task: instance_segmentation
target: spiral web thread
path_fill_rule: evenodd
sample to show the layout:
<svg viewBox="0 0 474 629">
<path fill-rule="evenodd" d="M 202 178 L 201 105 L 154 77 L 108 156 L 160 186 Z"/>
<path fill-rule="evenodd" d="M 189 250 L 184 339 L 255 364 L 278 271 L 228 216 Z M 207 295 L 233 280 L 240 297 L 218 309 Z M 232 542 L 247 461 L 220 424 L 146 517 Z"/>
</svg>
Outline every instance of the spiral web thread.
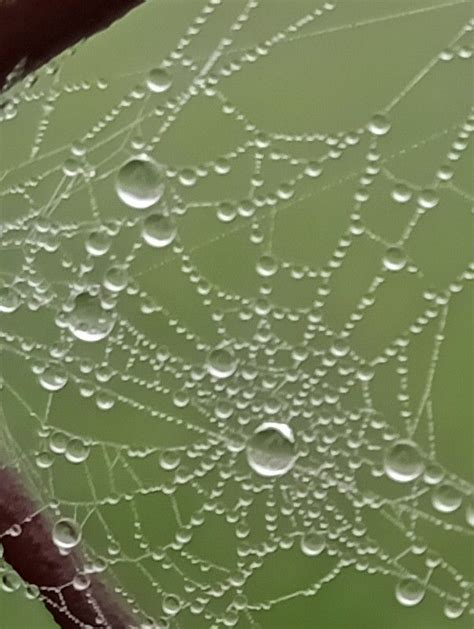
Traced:
<svg viewBox="0 0 474 629">
<path fill-rule="evenodd" d="M 87 587 L 87 573 L 102 573 L 131 605 L 142 627 L 273 627 L 266 614 L 282 604 L 306 597 L 309 610 L 317 608 L 317 593 L 349 569 L 390 578 L 398 601 L 410 606 L 429 596 L 441 602 L 445 617 L 469 619 L 473 585 L 466 567 L 450 557 L 449 543 L 471 544 L 474 519 L 473 486 L 438 456 L 439 417 L 433 396 L 452 311 L 463 307 L 473 274 L 468 242 L 473 195 L 469 188 L 469 142 L 474 126 L 474 116 L 464 105 L 466 88 L 460 80 L 451 98 L 463 115 L 447 124 L 442 111 L 428 134 L 408 142 L 398 116 L 424 116 L 402 108 L 432 81 L 467 71 L 472 55 L 472 6 L 468 2 L 393 4 L 356 17 L 353 2 L 283 4 L 274 32 L 259 39 L 264 18 L 276 5 L 270 1 L 212 2 L 183 6 L 188 22 L 174 49 L 138 72 L 105 79 L 69 81 L 62 78 L 75 55 L 70 52 L 3 96 L 1 125 L 5 140 L 31 118 L 36 120 L 23 159 L 4 170 L 0 178 L 2 211 L 0 308 L 3 379 L 3 457 L 29 478 L 54 523 L 75 522 L 86 562 L 74 586 Z M 356 129 L 290 132 L 262 126 L 236 97 L 235 77 L 245 89 L 246 73 L 264 64 L 262 83 L 275 55 L 304 46 L 305 55 L 320 39 L 397 24 L 401 38 L 414 19 L 422 31 L 425 19 L 442 12 L 458 23 L 442 46 Z M 161 182 L 156 203 L 144 210 L 126 206 L 116 193 L 118 171 L 131 159 L 146 160 Z M 217 124 L 229 148 L 192 163 L 172 157 L 187 132 Z M 55 145 L 55 123 L 89 107 L 97 92 L 112 93 L 113 104 L 66 145 Z M 80 324 L 110 327 L 95 343 L 79 338 L 72 322 L 84 295 L 89 300 Z M 457 236 L 456 252 L 435 244 L 436 221 L 450 211 Z M 30 589 L 3 563 L 3 589 L 48 599 L 48 588 Z M 300 562 L 305 578 L 293 589 L 270 578 L 289 561 Z M 302 227 L 315 233 L 315 258 L 296 244 Z M 261 426 L 291 427 L 258 442 Z M 139 19 L 164 10 L 158 1 L 129 19 Z M 62 550 L 75 544 L 73 531 L 63 527 Z M 81 415 L 68 424 L 66 411 L 80 404 Z M 427 173 L 409 169 L 429 156 Z M 424 361 L 412 359 L 413 346 L 424 348 Z M 341 226 L 337 237 L 324 228 L 325 221 Z"/>
</svg>

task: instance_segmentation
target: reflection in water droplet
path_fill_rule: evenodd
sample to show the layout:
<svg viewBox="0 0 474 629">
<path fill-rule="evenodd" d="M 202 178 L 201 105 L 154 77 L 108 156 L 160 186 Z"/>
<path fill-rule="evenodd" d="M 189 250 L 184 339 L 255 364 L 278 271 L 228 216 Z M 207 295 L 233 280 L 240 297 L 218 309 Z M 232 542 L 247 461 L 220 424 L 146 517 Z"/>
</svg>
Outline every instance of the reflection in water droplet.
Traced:
<svg viewBox="0 0 474 629">
<path fill-rule="evenodd" d="M 385 472 L 389 478 L 398 482 L 410 482 L 416 479 L 423 473 L 424 465 L 422 458 L 415 444 L 409 441 L 404 440 L 400 440 L 390 447 L 385 455 L 384 462 L 384 466 Z"/>
<path fill-rule="evenodd" d="M 54 542 L 59 549 L 67 550 L 73 548 L 78 545 L 81 539 L 81 529 L 77 522 L 71 519 L 65 518 L 55 523 L 52 534 Z"/>
<path fill-rule="evenodd" d="M 207 359 L 207 367 L 209 374 L 217 378 L 226 378 L 232 376 L 235 372 L 237 368 L 237 360 L 231 350 L 224 348 L 217 348 L 210 352 Z"/>
<path fill-rule="evenodd" d="M 116 190 L 119 197 L 124 203 L 133 208 L 142 209 L 148 208 L 160 199 L 164 191 L 164 170 L 156 163 L 148 158 L 134 158 L 124 164 L 119 171 L 116 180 Z"/>
<path fill-rule="evenodd" d="M 247 459 L 251 468 L 261 476 L 271 477 L 280 476 L 290 471 L 295 463 L 297 457 L 294 442 L 295 442 L 293 430 L 288 425 L 274 422 L 264 422 L 256 431 L 247 444 L 246 451 Z"/>
</svg>

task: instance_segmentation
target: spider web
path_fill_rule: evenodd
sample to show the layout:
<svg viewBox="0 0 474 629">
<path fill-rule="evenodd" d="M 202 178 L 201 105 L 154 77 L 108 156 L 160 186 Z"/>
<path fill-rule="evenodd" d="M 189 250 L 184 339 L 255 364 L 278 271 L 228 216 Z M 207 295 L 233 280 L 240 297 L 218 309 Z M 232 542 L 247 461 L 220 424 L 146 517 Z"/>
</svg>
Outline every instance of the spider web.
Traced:
<svg viewBox="0 0 474 629">
<path fill-rule="evenodd" d="M 16 147 L 0 178 L 1 232 L 2 457 L 28 478 L 53 522 L 77 528 L 57 543 L 65 551 L 80 541 L 85 558 L 81 587 L 92 572 L 104 575 L 132 608 L 142 627 L 277 627 L 280 609 L 298 599 L 312 615 L 323 590 L 355 571 L 391 580 L 395 598 L 405 607 L 437 600 L 441 618 L 467 620 L 473 614 L 470 563 L 474 505 L 468 456 L 452 455 L 454 435 L 462 441 L 463 423 L 445 413 L 463 414 L 452 398 L 466 399 L 466 310 L 470 306 L 472 206 L 469 172 L 474 116 L 468 102 L 473 21 L 469 2 L 225 2 L 183 4 L 182 15 L 173 14 L 166 3 L 149 2 L 114 29 L 133 51 L 133 33 L 142 32 L 146 66 L 130 59 L 123 72 L 96 79 L 79 78 L 81 54 L 91 66 L 101 49 L 100 37 L 79 46 L 5 94 L 1 112 L 3 144 Z M 2 565 L 3 590 L 32 594 L 6 563 Z M 410 63 L 396 60 L 403 38 L 412 45 Z M 48 600 L 52 593 L 42 587 L 33 596 Z"/>
</svg>

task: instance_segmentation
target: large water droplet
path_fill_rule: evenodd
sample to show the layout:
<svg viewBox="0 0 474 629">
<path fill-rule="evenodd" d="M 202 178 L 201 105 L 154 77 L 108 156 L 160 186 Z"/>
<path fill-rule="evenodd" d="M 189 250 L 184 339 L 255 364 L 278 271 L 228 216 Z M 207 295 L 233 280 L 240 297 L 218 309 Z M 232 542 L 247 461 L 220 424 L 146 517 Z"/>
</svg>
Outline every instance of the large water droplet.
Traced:
<svg viewBox="0 0 474 629">
<path fill-rule="evenodd" d="M 133 208 L 142 209 L 150 207 L 160 199 L 164 191 L 164 170 L 156 163 L 149 158 L 134 158 L 124 164 L 119 171 L 116 180 L 116 190 L 119 197 L 123 202 Z"/>
<path fill-rule="evenodd" d="M 160 212 L 155 212 L 146 217 L 143 223 L 142 236 L 146 243 L 154 247 L 164 247 L 172 243 L 176 236 L 177 230 L 176 226 L 173 220 L 169 217 Z"/>
<path fill-rule="evenodd" d="M 226 378 L 232 376 L 235 372 L 237 368 L 237 360 L 231 350 L 224 348 L 216 348 L 209 353 L 207 360 L 207 367 L 209 374 L 217 378 Z"/>
<path fill-rule="evenodd" d="M 293 431 L 290 426 L 281 423 L 271 422 L 265 422 L 258 428 L 247 444 L 246 451 L 247 459 L 251 468 L 261 476 L 272 477 L 280 476 L 290 471 L 295 463 L 297 456 L 295 450 L 295 440 Z"/>
<path fill-rule="evenodd" d="M 73 311 L 68 315 L 67 320 L 71 333 L 77 338 L 84 341 L 91 342 L 99 341 L 107 337 L 113 328 L 115 323 L 115 316 L 111 311 L 107 311 L 103 309 L 98 298 L 86 293 L 82 293 L 76 297 L 75 304 Z"/>
<path fill-rule="evenodd" d="M 411 482 L 420 476 L 424 470 L 424 464 L 420 453 L 414 443 L 406 440 L 400 440 L 390 447 L 385 455 L 384 462 L 384 466 L 385 472 L 389 478 L 398 482 Z"/>
<path fill-rule="evenodd" d="M 75 520 L 64 518 L 55 523 L 52 534 L 54 543 L 59 549 L 68 550 L 78 545 L 82 537 L 81 528 Z"/>
</svg>

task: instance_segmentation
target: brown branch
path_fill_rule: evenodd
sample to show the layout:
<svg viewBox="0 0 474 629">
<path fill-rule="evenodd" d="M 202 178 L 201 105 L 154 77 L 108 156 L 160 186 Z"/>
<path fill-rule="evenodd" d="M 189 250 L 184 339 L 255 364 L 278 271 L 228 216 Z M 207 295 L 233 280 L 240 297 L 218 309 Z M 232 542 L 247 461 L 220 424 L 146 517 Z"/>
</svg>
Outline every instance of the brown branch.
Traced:
<svg viewBox="0 0 474 629">
<path fill-rule="evenodd" d="M 78 629 L 81 624 L 93 627 L 111 627 L 115 629 L 125 629 L 139 625 L 130 612 L 122 605 L 111 591 L 95 575 L 90 575 L 90 584 L 85 590 L 78 590 L 73 587 L 72 581 L 75 576 L 81 573 L 82 560 L 78 553 L 61 554 L 53 540 L 51 523 L 46 516 L 38 512 L 38 507 L 30 496 L 17 472 L 10 468 L 0 468 L 0 542 L 3 546 L 5 559 L 25 581 L 38 587 L 45 605 L 62 629 Z M 98 624 L 98 614 L 102 614 L 103 622 Z M 15 525 L 19 525 L 22 532 L 15 531 Z"/>
<path fill-rule="evenodd" d="M 14 81 L 31 72 L 70 46 L 100 30 L 104 29 L 145 0 L 0 0 L 0 90 L 11 82 L 6 80 L 15 71 Z"/>
</svg>

